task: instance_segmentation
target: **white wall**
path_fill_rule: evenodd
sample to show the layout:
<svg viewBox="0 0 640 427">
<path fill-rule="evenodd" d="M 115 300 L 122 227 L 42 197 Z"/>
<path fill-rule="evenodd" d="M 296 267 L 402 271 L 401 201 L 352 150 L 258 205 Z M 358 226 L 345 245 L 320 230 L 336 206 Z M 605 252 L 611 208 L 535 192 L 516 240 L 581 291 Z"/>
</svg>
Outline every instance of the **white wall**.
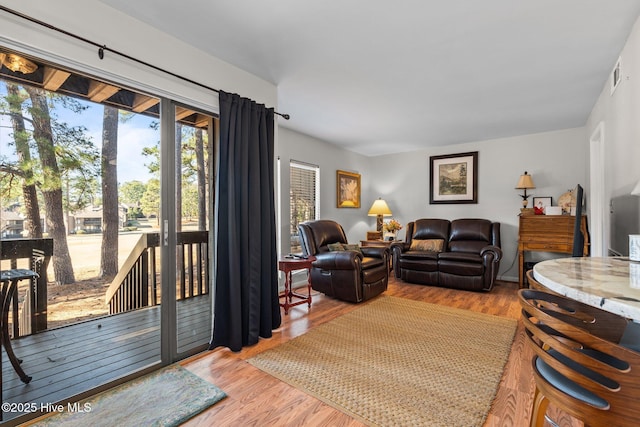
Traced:
<svg viewBox="0 0 640 427">
<path fill-rule="evenodd" d="M 518 281 L 518 268 L 515 260 L 517 252 L 518 216 L 521 203 L 520 191 L 514 188 L 520 175 L 526 170 L 533 176 L 537 188 L 529 192 L 534 196 L 550 196 L 556 204 L 559 196 L 579 183 L 586 187 L 588 154 L 588 139 L 583 128 L 574 129 L 442 147 L 408 153 L 371 157 L 362 156 L 317 139 L 281 127 L 279 131 L 279 149 L 282 177 L 281 187 L 286 194 L 288 190 L 288 165 L 290 158 L 319 165 L 321 172 L 321 218 L 334 219 L 342 224 L 351 243 L 365 238 L 366 230 L 375 230 L 375 218 L 366 216 L 368 209 L 376 198 L 381 197 L 387 201 L 395 219 L 404 224 L 419 218 L 485 218 L 501 222 L 501 233 L 504 255 L 499 274 L 500 279 Z M 429 205 L 429 184 L 430 156 L 478 151 L 478 204 Z M 362 197 L 360 209 L 336 209 L 336 174 L 337 169 L 353 171 L 362 174 Z M 282 218 L 289 218 L 288 203 L 282 203 Z M 283 219 L 282 234 L 288 235 L 287 225 Z M 404 228 L 397 237 L 404 239 Z M 553 254 L 541 254 L 546 258 Z"/>
<path fill-rule="evenodd" d="M 281 253 L 288 253 L 289 245 L 285 238 L 289 233 L 289 222 L 290 212 L 288 200 L 289 188 L 289 164 L 291 160 L 301 161 L 319 166 L 320 170 L 320 218 L 325 219 L 333 219 L 340 223 L 344 229 L 349 241 L 355 243 L 366 237 L 366 230 L 375 230 L 375 218 L 366 216 L 374 197 L 370 196 L 371 190 L 372 178 L 369 173 L 370 158 L 343 149 L 339 147 L 304 134 L 281 127 L 278 131 L 279 144 L 275 155 L 280 158 L 280 169 L 282 202 L 280 214 L 282 219 L 280 231 L 283 238 L 281 249 Z M 342 170 L 361 174 L 362 195 L 360 208 L 337 208 L 336 183 L 336 170 Z"/>
<path fill-rule="evenodd" d="M 236 93 L 277 108 L 277 93 L 274 85 L 194 48 L 166 34 L 111 8 L 96 0 L 73 1 L 67 0 L 45 1 L 5 0 L 4 6 L 82 37 L 214 88 Z M 68 66 L 120 84 L 174 99 L 214 113 L 218 113 L 218 98 L 216 93 L 122 58 L 106 51 L 104 60 L 99 59 L 96 47 L 3 12 L 0 15 L 0 44 L 5 46 Z"/>
<path fill-rule="evenodd" d="M 501 238 L 504 255 L 499 273 L 500 279 L 517 281 L 518 269 L 516 261 L 518 233 L 518 216 L 522 200 L 519 196 L 523 190 L 514 190 L 519 177 L 525 171 L 532 175 L 536 188 L 530 191 L 529 206 L 532 207 L 532 196 L 552 197 L 555 205 L 559 196 L 579 183 L 585 186 L 587 180 L 588 140 L 583 127 L 559 131 L 434 148 L 416 152 L 382 156 L 372 158 L 371 168 L 373 181 L 371 190 L 386 199 L 397 220 L 404 224 L 419 218 L 484 218 L 501 223 Z M 469 152 L 478 150 L 478 204 L 429 204 L 429 184 L 430 156 Z M 404 228 L 399 234 L 399 239 L 404 237 Z"/>
<path fill-rule="evenodd" d="M 608 205 L 611 199 L 628 196 L 640 179 L 640 24 L 640 18 L 635 24 L 620 55 L 622 63 L 622 79 L 615 91 L 611 94 L 611 83 L 610 79 L 605 83 L 600 96 L 592 111 L 586 126 L 587 134 L 591 135 L 595 131 L 599 124 L 603 122 L 605 155 L 605 188 L 604 201 Z M 605 235 L 609 238 L 610 217 L 605 205 Z M 629 227 L 640 233 L 640 218 L 635 218 L 635 223 Z M 640 196 L 635 203 L 640 204 Z M 615 64 L 610 64 L 612 71 Z M 628 199 L 633 203 L 633 196 Z"/>
</svg>

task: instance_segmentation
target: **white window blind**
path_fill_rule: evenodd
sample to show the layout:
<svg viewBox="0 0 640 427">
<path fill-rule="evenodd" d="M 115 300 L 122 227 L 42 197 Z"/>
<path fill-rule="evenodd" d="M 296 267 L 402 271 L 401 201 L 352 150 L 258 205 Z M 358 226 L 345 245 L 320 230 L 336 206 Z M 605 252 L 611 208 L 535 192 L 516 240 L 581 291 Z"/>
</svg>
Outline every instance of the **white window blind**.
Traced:
<svg viewBox="0 0 640 427">
<path fill-rule="evenodd" d="M 299 239 L 298 224 L 306 221 L 318 219 L 319 215 L 319 166 L 308 164 L 296 161 L 290 161 L 290 225 L 291 253 L 298 253 L 302 251 Z"/>
</svg>

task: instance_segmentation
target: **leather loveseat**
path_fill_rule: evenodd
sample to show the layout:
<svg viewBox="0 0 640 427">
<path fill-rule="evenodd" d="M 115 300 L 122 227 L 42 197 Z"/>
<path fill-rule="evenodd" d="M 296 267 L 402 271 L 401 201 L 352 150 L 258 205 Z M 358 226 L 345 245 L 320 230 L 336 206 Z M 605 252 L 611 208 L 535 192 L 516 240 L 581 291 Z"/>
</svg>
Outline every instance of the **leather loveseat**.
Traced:
<svg viewBox="0 0 640 427">
<path fill-rule="evenodd" d="M 311 267 L 310 277 L 312 288 L 329 296 L 342 300 L 356 303 L 367 300 L 385 291 L 388 285 L 390 252 L 388 247 L 358 247 L 358 245 L 349 245 L 342 226 L 333 220 L 317 220 L 300 223 L 298 227 L 304 256 L 315 257 Z"/>
<path fill-rule="evenodd" d="M 476 291 L 490 291 L 494 285 L 502 256 L 500 236 L 500 223 L 494 222 L 484 219 L 459 219 L 451 221 L 444 219 L 419 219 L 407 225 L 406 241 L 391 244 L 395 276 L 407 282 Z"/>
</svg>

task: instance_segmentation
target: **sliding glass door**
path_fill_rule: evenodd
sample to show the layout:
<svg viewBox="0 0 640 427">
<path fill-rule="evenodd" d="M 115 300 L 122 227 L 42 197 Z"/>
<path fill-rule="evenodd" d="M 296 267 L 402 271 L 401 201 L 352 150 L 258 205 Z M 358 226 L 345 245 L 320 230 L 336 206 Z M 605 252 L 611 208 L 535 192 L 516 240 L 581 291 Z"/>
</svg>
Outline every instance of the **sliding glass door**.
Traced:
<svg viewBox="0 0 640 427">
<path fill-rule="evenodd" d="M 211 247 L 210 224 L 212 200 L 211 184 L 213 158 L 214 120 L 212 116 L 184 106 L 175 106 L 175 158 L 174 165 L 175 187 L 176 269 L 175 292 L 176 314 L 176 354 L 178 358 L 206 349 L 211 336 L 212 318 L 212 296 L 210 285 Z"/>
<path fill-rule="evenodd" d="M 7 363 L 3 363 L 3 402 L 56 402 L 87 395 L 114 383 L 206 349 L 211 336 L 212 316 L 212 264 L 213 150 L 216 123 L 213 116 L 184 105 L 80 73 L 0 47 L 0 63 L 9 55 L 18 55 L 29 68 L 17 70 L 0 65 L 0 172 L 1 270 L 38 268 L 39 280 L 21 282 L 12 298 L 8 324 L 15 353 L 23 360 L 22 369 L 33 378 L 27 388 Z"/>
</svg>

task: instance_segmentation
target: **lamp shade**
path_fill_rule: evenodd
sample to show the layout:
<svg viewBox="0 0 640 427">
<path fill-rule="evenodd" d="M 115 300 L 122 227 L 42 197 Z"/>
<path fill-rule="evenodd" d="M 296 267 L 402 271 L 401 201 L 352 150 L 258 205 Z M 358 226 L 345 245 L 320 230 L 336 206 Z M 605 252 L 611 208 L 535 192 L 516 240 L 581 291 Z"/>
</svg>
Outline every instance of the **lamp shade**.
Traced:
<svg viewBox="0 0 640 427">
<path fill-rule="evenodd" d="M 515 188 L 518 189 L 531 189 L 535 188 L 535 185 L 532 179 L 532 176 L 527 173 L 527 171 L 525 171 L 523 175 L 521 175 Z"/>
<path fill-rule="evenodd" d="M 385 216 L 391 216 L 392 213 L 386 202 L 380 198 L 375 200 L 370 209 L 367 216 L 376 216 L 380 215 Z"/>
<path fill-rule="evenodd" d="M 640 195 L 640 181 L 638 181 L 638 182 L 634 188 L 631 192 L 632 195 Z"/>
</svg>

